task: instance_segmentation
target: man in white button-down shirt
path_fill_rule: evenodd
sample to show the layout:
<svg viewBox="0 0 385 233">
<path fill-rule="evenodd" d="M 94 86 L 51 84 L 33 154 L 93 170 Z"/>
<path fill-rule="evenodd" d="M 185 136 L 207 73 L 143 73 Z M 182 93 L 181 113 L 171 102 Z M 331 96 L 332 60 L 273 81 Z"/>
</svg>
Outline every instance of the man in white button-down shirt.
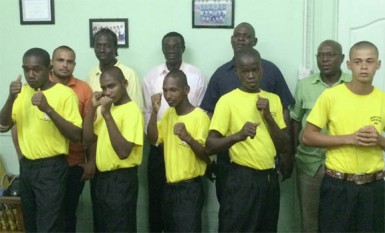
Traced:
<svg viewBox="0 0 385 233">
<path fill-rule="evenodd" d="M 173 70 L 181 70 L 186 74 L 188 83 L 190 87 L 190 91 L 188 95 L 189 101 L 195 106 L 199 106 L 203 98 L 207 84 L 203 73 L 195 67 L 182 61 L 182 56 L 185 49 L 185 43 L 182 35 L 176 32 L 169 32 L 162 38 L 162 49 L 166 62 L 157 66 L 150 70 L 143 80 L 144 109 L 145 129 L 147 127 L 150 117 L 152 111 L 151 96 L 157 93 L 162 93 L 163 81 L 167 73 Z M 163 232 L 161 202 L 164 183 L 166 182 L 163 152 L 162 145 L 158 146 L 151 146 L 148 159 L 148 175 L 149 197 L 149 220 L 150 232 Z M 157 116 L 159 121 L 168 107 L 166 100 L 162 96 L 161 105 Z"/>
</svg>

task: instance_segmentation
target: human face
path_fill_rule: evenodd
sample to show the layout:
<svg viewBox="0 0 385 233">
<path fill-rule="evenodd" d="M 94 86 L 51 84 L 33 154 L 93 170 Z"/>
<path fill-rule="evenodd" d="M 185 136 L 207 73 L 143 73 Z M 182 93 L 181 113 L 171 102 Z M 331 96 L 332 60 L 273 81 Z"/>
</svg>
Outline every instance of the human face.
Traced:
<svg viewBox="0 0 385 233">
<path fill-rule="evenodd" d="M 353 82 L 357 82 L 365 84 L 372 84 L 373 79 L 376 72 L 381 66 L 381 61 L 378 59 L 378 55 L 375 49 L 370 47 L 364 47 L 362 48 L 357 48 L 351 51 L 350 59 L 347 63 L 348 68 L 352 71 Z"/>
<path fill-rule="evenodd" d="M 234 52 L 238 51 L 242 48 L 247 47 L 251 48 L 255 46 L 257 42 L 257 38 L 255 38 L 255 35 L 250 27 L 246 25 L 238 25 L 234 30 L 231 40 L 232 47 Z"/>
<path fill-rule="evenodd" d="M 240 89 L 246 92 L 253 93 L 259 92 L 260 91 L 259 86 L 260 81 L 262 77 L 262 71 L 261 64 L 259 59 L 253 56 L 247 55 L 243 55 L 240 59 L 236 66 L 238 76 L 240 80 L 241 84 L 241 85 Z"/>
<path fill-rule="evenodd" d="M 75 53 L 71 51 L 64 49 L 58 49 L 53 55 L 53 57 L 51 61 L 52 69 L 53 74 L 57 77 L 61 79 L 63 79 L 70 78 L 72 75 L 76 64 L 75 59 Z"/>
<path fill-rule="evenodd" d="M 184 101 L 188 94 L 188 86 L 182 86 L 178 78 L 169 77 L 164 80 L 163 87 L 163 95 L 165 99 L 170 107 L 175 107 L 182 103 Z"/>
<path fill-rule="evenodd" d="M 182 47 L 182 43 L 180 38 L 175 36 L 169 36 L 171 37 L 166 37 L 163 41 L 162 45 L 162 49 L 164 56 L 166 60 L 166 63 L 171 64 L 176 64 L 182 62 L 182 55 L 184 51 L 184 48 Z"/>
<path fill-rule="evenodd" d="M 329 77 L 333 76 L 337 74 L 341 71 L 341 65 L 343 61 L 344 57 L 344 56 L 341 52 L 337 50 L 336 46 L 334 46 L 331 44 L 324 43 L 326 44 L 319 45 L 321 46 L 318 48 L 318 52 L 316 56 L 317 58 L 317 64 L 320 71 L 323 76 Z"/>
<path fill-rule="evenodd" d="M 115 60 L 116 49 L 111 38 L 107 35 L 103 34 L 101 34 L 95 38 L 94 47 L 94 52 L 100 63 L 105 64 L 115 63 L 116 58 Z"/>
<path fill-rule="evenodd" d="M 125 80 L 120 80 L 114 77 L 113 77 L 111 73 L 103 73 L 100 79 L 100 83 L 102 91 L 104 96 L 111 98 L 114 104 L 115 105 L 119 105 L 124 103 L 124 98 L 126 91 L 127 81 Z"/>
<path fill-rule="evenodd" d="M 50 69 L 49 65 L 48 67 L 43 63 L 42 59 L 36 56 L 28 56 L 23 59 L 23 64 L 22 66 L 24 73 L 25 78 L 27 82 L 32 88 L 36 90 L 40 88 L 44 89 L 44 87 L 48 80 Z"/>
</svg>

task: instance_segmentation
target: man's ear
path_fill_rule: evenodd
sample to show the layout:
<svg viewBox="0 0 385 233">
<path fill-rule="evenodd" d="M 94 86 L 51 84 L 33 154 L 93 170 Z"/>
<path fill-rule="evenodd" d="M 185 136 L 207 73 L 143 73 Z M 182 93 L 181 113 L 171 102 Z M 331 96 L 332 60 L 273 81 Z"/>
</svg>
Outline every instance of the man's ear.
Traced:
<svg viewBox="0 0 385 233">
<path fill-rule="evenodd" d="M 128 80 L 126 79 L 124 79 L 123 82 L 124 87 L 127 88 L 128 86 Z"/>
<path fill-rule="evenodd" d="M 189 94 L 190 90 L 190 86 L 188 85 L 187 84 L 184 88 L 184 92 L 186 95 L 187 96 Z"/>
<path fill-rule="evenodd" d="M 253 46 L 253 47 L 257 45 L 258 40 L 259 39 L 255 37 L 254 39 Z"/>
</svg>

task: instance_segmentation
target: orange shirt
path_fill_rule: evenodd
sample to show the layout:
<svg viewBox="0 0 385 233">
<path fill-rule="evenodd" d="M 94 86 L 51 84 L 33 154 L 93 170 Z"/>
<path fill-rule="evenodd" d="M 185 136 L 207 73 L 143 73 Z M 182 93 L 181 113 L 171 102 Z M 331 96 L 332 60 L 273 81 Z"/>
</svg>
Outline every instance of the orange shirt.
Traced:
<svg viewBox="0 0 385 233">
<path fill-rule="evenodd" d="M 79 104 L 79 109 L 82 119 L 84 119 L 86 115 L 88 109 L 88 105 L 90 104 L 93 91 L 87 83 L 72 76 L 67 84 L 67 86 L 73 90 L 76 94 L 78 98 Z M 85 153 L 82 145 L 81 142 L 70 142 L 69 147 L 69 153 L 67 157 L 67 161 L 70 167 L 84 162 L 85 160 Z"/>
</svg>

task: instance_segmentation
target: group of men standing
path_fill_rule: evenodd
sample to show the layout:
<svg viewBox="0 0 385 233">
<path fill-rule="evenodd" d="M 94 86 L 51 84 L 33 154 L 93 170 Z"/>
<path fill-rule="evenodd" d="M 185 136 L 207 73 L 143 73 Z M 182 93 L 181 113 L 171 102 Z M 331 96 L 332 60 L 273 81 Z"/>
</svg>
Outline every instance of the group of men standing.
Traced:
<svg viewBox="0 0 385 233">
<path fill-rule="evenodd" d="M 385 138 L 380 135 L 385 128 L 385 94 L 372 86 L 373 78 L 381 63 L 376 46 L 366 41 L 355 44 L 349 52 L 348 68 L 352 71 L 352 78 L 340 70 L 344 58 L 342 47 L 336 41 L 326 40 L 319 45 L 316 57 L 321 72 L 299 81 L 293 98 L 280 70 L 271 62 L 263 59 L 257 50 L 253 49 L 257 42 L 254 29 L 249 23 L 241 23 L 235 27 L 231 40 L 234 56 L 231 60 L 218 68 L 207 83 L 201 71 L 181 59 L 186 48 L 183 36 L 176 32 L 167 33 L 162 39 L 162 49 L 166 62 L 151 69 L 140 84 L 137 72 L 117 61 L 117 35 L 108 29 L 102 29 L 94 35 L 94 52 L 100 63 L 89 73 L 88 84 L 72 76 L 75 63 L 75 52 L 67 46 L 61 46 L 54 50 L 51 60 L 46 50 L 38 48 L 29 49 L 23 56 L 23 69 L 27 85 L 22 85 L 21 76 L 11 83 L 9 96 L 0 113 L 0 131 L 5 132 L 13 128 L 13 137 L 20 161 L 21 198 L 26 231 L 59 231 L 76 232 L 76 210 L 85 180 L 90 180 L 94 228 L 96 232 L 135 232 L 138 191 L 137 166 L 141 165 L 145 133 L 151 145 L 148 158 L 149 226 L 151 232 L 202 232 L 201 215 L 204 199 L 202 178 L 209 168 L 215 167 L 217 197 L 220 205 L 219 216 L 219 232 L 277 232 L 280 198 L 278 172 L 285 179 L 291 176 L 295 156 L 303 232 L 348 232 L 353 231 L 384 232 L 384 190 L 383 173 L 384 163 L 381 151 L 385 148 Z M 210 156 L 217 155 L 216 163 Z"/>
</svg>

